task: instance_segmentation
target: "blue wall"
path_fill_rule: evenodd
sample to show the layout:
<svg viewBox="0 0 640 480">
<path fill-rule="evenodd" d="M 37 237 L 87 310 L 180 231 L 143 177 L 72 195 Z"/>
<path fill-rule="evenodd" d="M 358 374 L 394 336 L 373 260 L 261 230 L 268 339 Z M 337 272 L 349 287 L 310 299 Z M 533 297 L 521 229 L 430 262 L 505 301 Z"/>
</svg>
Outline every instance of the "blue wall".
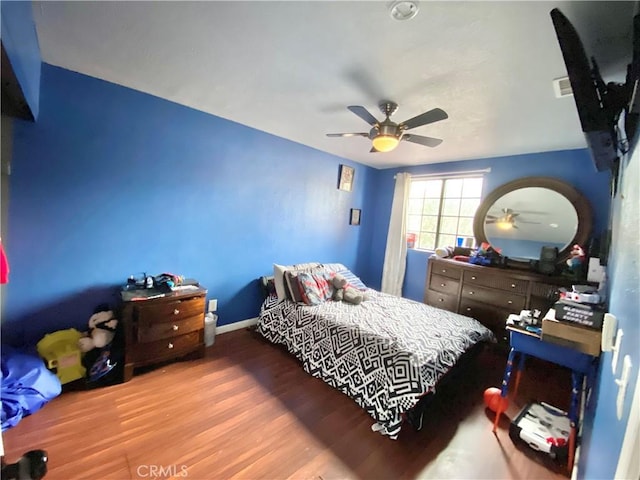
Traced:
<svg viewBox="0 0 640 480">
<path fill-rule="evenodd" d="M 636 147 L 632 156 L 625 158 L 622 163 L 624 171 L 618 192 L 612 206 L 612 229 L 613 235 L 609 258 L 608 272 L 610 297 L 609 302 L 609 311 L 617 317 L 618 325 L 624 332 L 616 373 L 612 373 L 611 364 L 612 352 L 604 352 L 601 357 L 599 374 L 595 397 L 585 418 L 583 442 L 579 471 L 581 478 L 594 479 L 609 479 L 614 478 L 630 411 L 637 380 L 640 363 L 640 323 L 637 318 L 640 305 L 640 200 L 638 179 L 640 178 L 640 148 Z M 622 362 L 625 355 L 629 355 L 632 363 L 632 368 L 624 405 L 622 419 L 618 420 L 616 414 L 616 400 L 618 389 L 615 380 L 621 377 Z"/>
<path fill-rule="evenodd" d="M 38 41 L 32 13 L 32 1 L 1 1 L 0 5 L 1 25 L 1 39 L 25 98 L 34 118 L 38 118 L 39 106 L 41 67 L 41 59 Z"/>
<path fill-rule="evenodd" d="M 376 173 L 373 169 L 207 114 L 110 83 L 44 64 L 38 122 L 14 121 L 13 171 L 10 179 L 9 234 L 5 244 L 12 267 L 3 326 L 3 341 L 32 342 L 48 331 L 74 326 L 83 328 L 96 303 L 115 300 L 113 287 L 123 283 L 130 274 L 173 272 L 197 279 L 209 289 L 209 298 L 218 298 L 220 325 L 258 316 L 260 300 L 256 278 L 271 273 L 273 262 L 284 264 L 312 261 L 342 262 L 359 273 L 358 259 L 366 259 L 372 218 L 364 207 L 369 177 Z M 354 192 L 337 190 L 338 172 L 341 162 L 356 167 Z M 364 208 L 360 227 L 348 225 L 350 208 Z"/>
<path fill-rule="evenodd" d="M 609 190 L 610 174 L 606 172 L 597 172 L 587 150 L 570 150 L 511 156 L 504 157 L 427 165 L 397 169 L 389 169 L 382 171 L 373 179 L 378 196 L 375 200 L 376 218 L 374 228 L 377 233 L 373 238 L 371 246 L 369 274 L 372 284 L 379 288 L 382 275 L 382 268 L 394 186 L 394 176 L 397 172 L 405 171 L 414 175 L 456 172 L 491 168 L 491 172 L 484 175 L 483 198 L 487 196 L 496 188 L 510 181 L 529 176 L 540 176 L 553 177 L 563 180 L 572 185 L 589 200 L 594 214 L 594 224 L 593 233 L 599 235 L 608 227 L 610 198 Z M 423 301 L 428 258 L 433 252 L 409 250 L 403 292 L 403 296 L 419 301 Z"/>
</svg>

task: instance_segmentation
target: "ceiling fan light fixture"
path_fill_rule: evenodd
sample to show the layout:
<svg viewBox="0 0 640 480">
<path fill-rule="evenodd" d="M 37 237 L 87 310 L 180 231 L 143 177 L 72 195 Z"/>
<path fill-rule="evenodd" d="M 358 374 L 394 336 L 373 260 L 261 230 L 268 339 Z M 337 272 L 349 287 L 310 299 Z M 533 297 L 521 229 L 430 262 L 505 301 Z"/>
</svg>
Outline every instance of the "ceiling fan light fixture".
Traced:
<svg viewBox="0 0 640 480">
<path fill-rule="evenodd" d="M 502 230 L 508 230 L 512 228 L 513 228 L 513 222 L 511 222 L 507 220 L 501 219 L 503 220 L 500 220 L 495 223 L 496 227 Z"/>
<path fill-rule="evenodd" d="M 395 149 L 399 143 L 399 139 L 397 136 L 385 134 L 380 134 L 373 138 L 372 141 L 373 146 L 377 151 L 382 152 L 389 152 Z"/>
</svg>

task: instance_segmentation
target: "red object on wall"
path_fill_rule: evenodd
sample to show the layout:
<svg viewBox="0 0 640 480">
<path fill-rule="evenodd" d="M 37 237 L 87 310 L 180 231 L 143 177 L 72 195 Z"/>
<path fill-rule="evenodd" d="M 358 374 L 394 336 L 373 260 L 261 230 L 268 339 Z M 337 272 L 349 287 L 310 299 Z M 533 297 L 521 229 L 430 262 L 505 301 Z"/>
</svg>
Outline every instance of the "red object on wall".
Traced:
<svg viewBox="0 0 640 480">
<path fill-rule="evenodd" d="M 0 241 L 0 284 L 4 284 L 8 282 L 9 266 L 8 262 L 1 240 Z"/>
</svg>

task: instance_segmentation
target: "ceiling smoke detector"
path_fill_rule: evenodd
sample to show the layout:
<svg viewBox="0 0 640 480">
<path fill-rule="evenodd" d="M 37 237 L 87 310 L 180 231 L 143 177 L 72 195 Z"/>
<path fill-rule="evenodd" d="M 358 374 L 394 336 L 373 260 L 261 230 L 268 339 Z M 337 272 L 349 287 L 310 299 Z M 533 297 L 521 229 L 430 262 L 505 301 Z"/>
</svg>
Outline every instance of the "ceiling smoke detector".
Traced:
<svg viewBox="0 0 640 480">
<path fill-rule="evenodd" d="M 417 14 L 419 10 L 418 5 L 416 1 L 408 0 L 399 0 L 392 3 L 390 7 L 390 16 L 396 20 L 401 21 L 408 20 L 414 18 Z"/>
</svg>

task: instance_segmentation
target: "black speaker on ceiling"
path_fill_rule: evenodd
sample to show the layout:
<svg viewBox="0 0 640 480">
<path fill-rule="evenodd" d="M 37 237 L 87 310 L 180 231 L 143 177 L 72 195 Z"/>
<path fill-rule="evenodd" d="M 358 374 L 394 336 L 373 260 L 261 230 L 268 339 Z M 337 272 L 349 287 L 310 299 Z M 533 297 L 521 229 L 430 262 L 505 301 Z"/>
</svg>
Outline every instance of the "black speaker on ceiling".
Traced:
<svg viewBox="0 0 640 480">
<path fill-rule="evenodd" d="M 551 274 L 555 273 L 557 267 L 558 247 L 549 247 L 543 246 L 541 249 L 539 262 L 538 263 L 538 272 L 545 274 Z"/>
</svg>

